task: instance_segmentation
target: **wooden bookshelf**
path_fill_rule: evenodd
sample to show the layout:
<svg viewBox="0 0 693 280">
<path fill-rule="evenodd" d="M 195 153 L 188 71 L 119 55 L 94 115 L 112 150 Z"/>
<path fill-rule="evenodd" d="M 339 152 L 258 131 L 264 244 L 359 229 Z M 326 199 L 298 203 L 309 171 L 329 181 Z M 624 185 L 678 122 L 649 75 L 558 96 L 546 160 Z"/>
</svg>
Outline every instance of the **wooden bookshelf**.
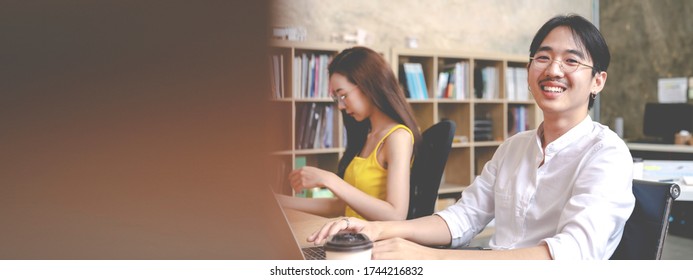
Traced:
<svg viewBox="0 0 693 280">
<path fill-rule="evenodd" d="M 446 166 L 439 192 L 441 195 L 461 192 L 480 174 L 484 164 L 491 158 L 500 144 L 518 130 L 515 126 L 515 117 L 511 113 L 518 111 L 524 112 L 522 130 L 535 129 L 541 122 L 541 114 L 529 93 L 518 94 L 516 78 L 515 74 L 525 69 L 528 58 L 515 55 L 458 51 L 393 48 L 391 52 L 391 65 L 403 87 L 407 86 L 405 77 L 402 77 L 402 64 L 407 63 L 421 63 L 428 93 L 427 100 L 414 100 L 410 102 L 414 110 L 421 132 L 443 119 L 452 119 L 457 126 L 455 139 Z M 446 96 L 441 91 L 442 87 L 439 82 L 441 72 L 449 71 L 457 62 L 467 67 L 460 76 L 464 78 L 463 95 Z M 490 120 L 491 126 L 488 130 L 487 139 L 474 139 L 480 135 L 475 128 L 475 119 Z M 479 87 L 479 82 L 484 83 L 488 89 L 488 83 L 492 84 L 490 92 L 483 92 L 483 88 Z M 478 76 L 489 72 L 496 72 L 490 77 Z M 514 118 L 509 122 L 508 117 Z"/>
<path fill-rule="evenodd" d="M 286 194 L 293 194 L 286 180 L 282 180 L 291 170 L 305 165 L 318 167 L 333 172 L 337 171 L 338 162 L 344 151 L 344 131 L 340 113 L 327 92 L 328 85 L 327 66 L 332 57 L 349 46 L 338 44 L 297 42 L 287 41 L 272 41 L 269 47 L 269 70 L 273 79 L 277 70 L 279 70 L 284 78 L 280 88 L 284 88 L 283 95 L 267 94 L 277 110 L 281 110 L 281 115 L 286 117 L 279 120 L 278 129 L 282 130 L 282 135 L 286 135 L 285 144 L 278 150 L 271 155 L 277 160 L 277 178 L 279 191 Z M 310 117 L 318 114 L 319 126 L 309 122 Z M 273 57 L 280 55 L 282 61 L 278 69 Z M 324 134 L 330 134 L 329 139 L 325 138 Z"/>
<path fill-rule="evenodd" d="M 443 195 L 458 193 L 465 189 L 481 171 L 484 165 L 491 157 L 500 144 L 518 130 L 518 119 L 525 129 L 534 129 L 541 121 L 541 114 L 530 95 L 526 96 L 517 93 L 517 83 L 506 80 L 516 78 L 515 73 L 522 71 L 528 61 L 525 57 L 514 55 L 443 50 L 404 49 L 392 48 L 385 57 L 390 63 L 402 86 L 407 90 L 406 75 L 402 69 L 404 63 L 420 64 L 427 93 L 423 100 L 420 96 L 408 99 L 422 132 L 442 119 L 452 119 L 457 125 L 455 140 L 447 162 L 439 193 Z M 283 79 L 279 87 L 283 95 L 269 94 L 273 105 L 287 118 L 280 121 L 287 143 L 271 155 L 280 161 L 285 173 L 304 164 L 336 172 L 338 163 L 344 151 L 344 130 L 340 113 L 328 96 L 324 86 L 313 96 L 306 96 L 305 91 L 297 77 L 302 76 L 298 72 L 296 56 L 302 58 L 321 55 L 334 56 L 340 51 L 351 46 L 338 44 L 279 41 L 273 41 L 270 46 L 270 72 L 277 73 L 275 65 L 279 65 Z M 302 112 L 313 105 L 331 107 L 331 143 L 326 147 L 306 147 L 300 143 L 307 124 L 302 119 Z M 466 83 L 453 90 L 464 91 L 464 95 L 441 96 L 440 73 L 456 68 L 464 71 L 457 71 L 456 77 L 464 79 Z M 478 82 L 483 82 L 490 91 L 477 93 L 474 89 L 480 89 Z M 277 54 L 282 59 L 281 63 L 271 62 Z M 480 126 L 475 127 L 475 119 L 487 120 L 476 123 Z M 523 118 L 516 117 L 517 112 L 522 112 Z M 283 189 L 290 193 L 290 189 L 286 185 Z M 488 76 L 478 77 L 487 73 L 493 73 Z"/>
</svg>

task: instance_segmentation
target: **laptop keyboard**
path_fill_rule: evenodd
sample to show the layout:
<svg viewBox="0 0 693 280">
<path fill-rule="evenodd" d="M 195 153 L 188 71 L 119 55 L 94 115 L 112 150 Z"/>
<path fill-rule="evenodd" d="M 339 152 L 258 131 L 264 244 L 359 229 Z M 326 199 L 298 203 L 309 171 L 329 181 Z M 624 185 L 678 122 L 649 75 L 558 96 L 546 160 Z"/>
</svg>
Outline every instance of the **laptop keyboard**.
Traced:
<svg viewBox="0 0 693 280">
<path fill-rule="evenodd" d="M 324 247 L 320 246 L 316 246 L 318 247 L 306 247 L 302 248 L 302 249 L 305 259 L 310 260 L 325 260 L 326 257 Z"/>
</svg>

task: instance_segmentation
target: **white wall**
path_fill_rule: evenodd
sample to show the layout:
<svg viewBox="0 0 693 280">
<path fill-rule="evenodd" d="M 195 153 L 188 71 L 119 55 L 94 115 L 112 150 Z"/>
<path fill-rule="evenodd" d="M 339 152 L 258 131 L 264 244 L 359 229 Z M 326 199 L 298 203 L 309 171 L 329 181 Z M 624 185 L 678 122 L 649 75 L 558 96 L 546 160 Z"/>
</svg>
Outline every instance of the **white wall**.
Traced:
<svg viewBox="0 0 693 280">
<path fill-rule="evenodd" d="M 592 21 L 593 0 L 432 0 L 426 1 L 414 0 L 275 0 L 271 11 L 274 26 L 302 26 L 308 31 L 307 41 L 329 42 L 332 34 L 353 33 L 358 27 L 367 30 L 370 35 L 370 46 L 377 49 L 386 50 L 392 47 L 403 47 L 406 36 L 412 35 L 418 38 L 420 48 L 488 51 L 521 54 L 527 54 L 531 40 L 538 28 L 548 19 L 558 14 L 576 13 Z"/>
</svg>

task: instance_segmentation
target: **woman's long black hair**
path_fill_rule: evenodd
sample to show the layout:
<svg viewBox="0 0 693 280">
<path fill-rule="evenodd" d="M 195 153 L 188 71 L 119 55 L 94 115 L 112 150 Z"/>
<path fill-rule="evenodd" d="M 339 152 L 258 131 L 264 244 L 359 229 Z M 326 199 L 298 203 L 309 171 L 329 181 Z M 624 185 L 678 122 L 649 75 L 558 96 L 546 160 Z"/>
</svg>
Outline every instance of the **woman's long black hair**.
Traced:
<svg viewBox="0 0 693 280">
<path fill-rule="evenodd" d="M 363 94 L 369 97 L 377 108 L 395 121 L 408 127 L 413 133 L 415 142 L 413 157 L 418 152 L 418 146 L 421 142 L 421 135 L 411 108 L 404 95 L 403 91 L 388 64 L 380 54 L 366 47 L 355 47 L 344 50 L 333 59 L 328 68 L 329 76 L 338 73 L 347 78 L 349 82 L 355 84 Z M 343 122 L 346 129 L 347 143 L 345 152 L 338 165 L 338 175 L 343 178 L 345 170 L 354 157 L 363 149 L 370 129 L 370 121 L 358 122 L 342 110 Z"/>
</svg>

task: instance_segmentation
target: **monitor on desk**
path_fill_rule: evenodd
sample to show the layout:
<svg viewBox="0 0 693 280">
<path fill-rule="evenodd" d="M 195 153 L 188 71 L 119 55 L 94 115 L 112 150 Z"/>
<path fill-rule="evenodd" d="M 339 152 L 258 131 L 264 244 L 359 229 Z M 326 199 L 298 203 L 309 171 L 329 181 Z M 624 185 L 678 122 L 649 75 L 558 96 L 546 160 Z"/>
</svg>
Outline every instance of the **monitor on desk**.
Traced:
<svg viewBox="0 0 693 280">
<path fill-rule="evenodd" d="M 645 108 L 643 124 L 643 132 L 646 136 L 654 138 L 652 142 L 658 142 L 662 144 L 673 144 L 675 134 L 683 129 L 693 133 L 693 104 L 681 103 L 647 103 Z"/>
</svg>

